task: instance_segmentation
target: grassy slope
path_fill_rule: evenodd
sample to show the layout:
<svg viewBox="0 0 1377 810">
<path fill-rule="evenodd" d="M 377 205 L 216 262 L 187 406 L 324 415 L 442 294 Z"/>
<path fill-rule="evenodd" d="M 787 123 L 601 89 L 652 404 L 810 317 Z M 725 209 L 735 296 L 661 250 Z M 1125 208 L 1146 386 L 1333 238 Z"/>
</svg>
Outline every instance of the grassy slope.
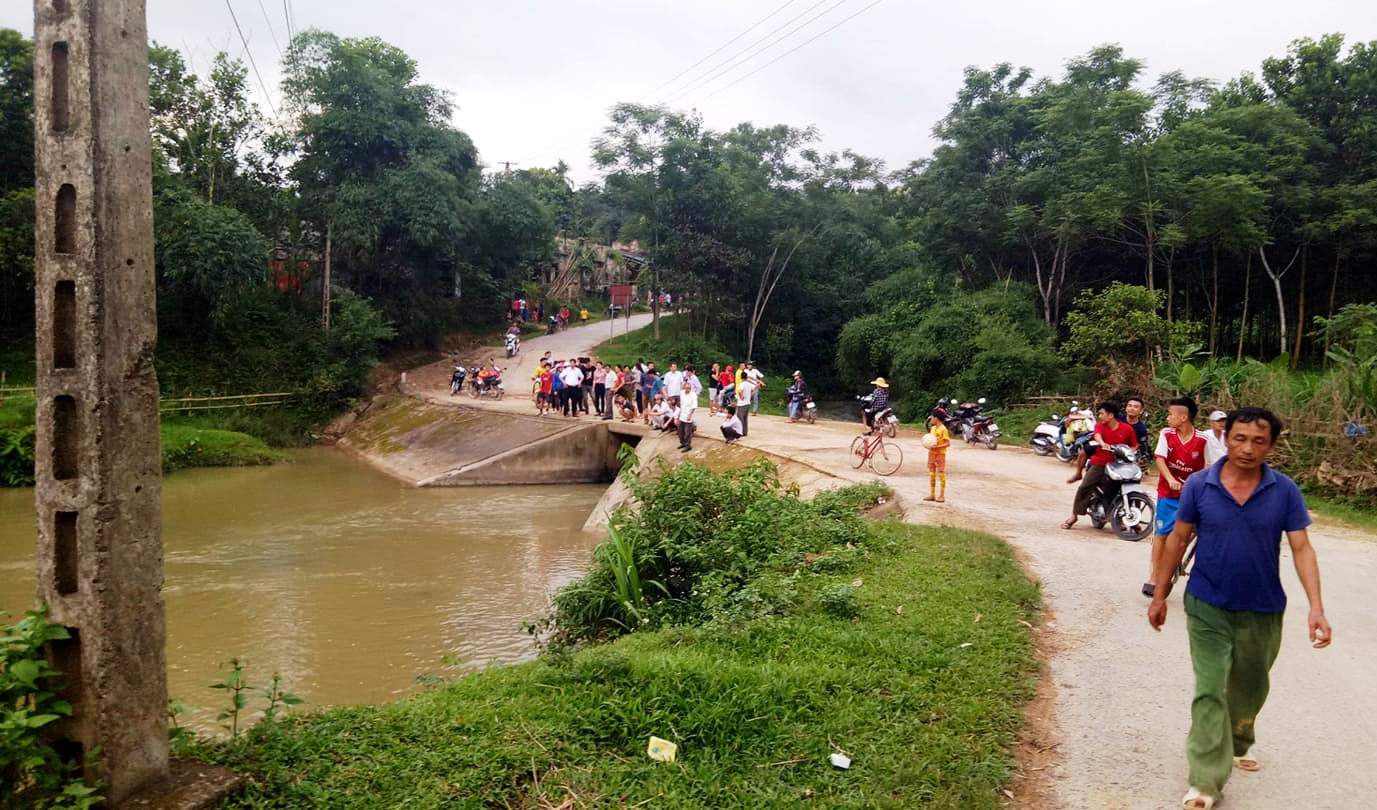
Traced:
<svg viewBox="0 0 1377 810">
<path fill-rule="evenodd" d="M 672 629 L 634 635 L 557 660 L 494 668 L 387 706 L 342 708 L 258 728 L 251 743 L 212 753 L 250 776 L 250 787 L 232 806 L 255 807 L 432 807 L 551 806 L 577 796 L 579 806 L 649 803 L 656 807 L 757 807 L 790 804 L 809 796 L 823 806 L 996 808 L 1013 764 L 1009 751 L 1034 682 L 1034 650 L 1022 621 L 1034 619 L 1038 595 L 1003 543 L 987 535 L 888 523 L 874 526 L 873 554 L 851 566 L 814 563 L 801 586 L 817 588 L 862 578 L 857 618 L 839 618 L 812 602 L 792 615 L 757 620 L 729 630 Z M 677 764 L 649 761 L 644 750 L 652 733 L 680 744 Z M 854 757 L 852 770 L 836 770 L 826 762 L 834 744 Z"/>
<path fill-rule="evenodd" d="M 268 447 L 262 440 L 248 434 L 198 425 L 164 421 L 161 427 L 163 470 L 167 472 L 194 467 L 229 466 L 243 466 L 273 463 L 282 459 L 282 454 Z M 34 399 L 26 397 L 8 397 L 0 409 L 0 431 L 32 427 L 34 418 Z"/>
</svg>

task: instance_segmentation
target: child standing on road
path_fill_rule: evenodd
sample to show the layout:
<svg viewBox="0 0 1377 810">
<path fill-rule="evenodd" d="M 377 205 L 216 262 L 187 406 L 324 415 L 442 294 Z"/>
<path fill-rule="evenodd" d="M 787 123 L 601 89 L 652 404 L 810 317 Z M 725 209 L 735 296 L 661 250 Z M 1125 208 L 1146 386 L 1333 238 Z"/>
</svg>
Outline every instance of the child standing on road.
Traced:
<svg viewBox="0 0 1377 810">
<path fill-rule="evenodd" d="M 950 442 L 950 433 L 941 420 L 941 412 L 935 408 L 929 415 L 929 430 L 921 442 L 928 450 L 928 468 L 930 480 L 930 494 L 923 500 L 941 503 L 945 501 L 946 476 L 946 457 Z"/>
</svg>

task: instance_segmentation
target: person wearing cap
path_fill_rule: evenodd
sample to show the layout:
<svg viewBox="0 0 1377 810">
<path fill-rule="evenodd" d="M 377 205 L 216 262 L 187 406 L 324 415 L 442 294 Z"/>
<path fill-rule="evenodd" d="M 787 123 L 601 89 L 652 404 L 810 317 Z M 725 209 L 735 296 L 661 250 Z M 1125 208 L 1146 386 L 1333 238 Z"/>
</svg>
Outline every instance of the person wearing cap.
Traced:
<svg viewBox="0 0 1377 810">
<path fill-rule="evenodd" d="M 870 405 L 863 410 L 863 424 L 870 430 L 874 431 L 873 416 L 888 407 L 888 393 L 889 383 L 882 377 L 878 377 L 870 383 L 876 387 L 870 395 Z"/>
<path fill-rule="evenodd" d="M 1210 429 L 1204 433 L 1205 440 L 1213 445 L 1218 456 L 1227 456 L 1227 446 L 1225 440 L 1225 427 L 1228 415 L 1225 411 L 1216 409 L 1209 416 Z"/>
<path fill-rule="evenodd" d="M 788 422 L 797 422 L 799 412 L 806 395 L 806 386 L 801 371 L 797 370 L 793 372 L 791 385 L 786 390 L 788 401 Z"/>
</svg>

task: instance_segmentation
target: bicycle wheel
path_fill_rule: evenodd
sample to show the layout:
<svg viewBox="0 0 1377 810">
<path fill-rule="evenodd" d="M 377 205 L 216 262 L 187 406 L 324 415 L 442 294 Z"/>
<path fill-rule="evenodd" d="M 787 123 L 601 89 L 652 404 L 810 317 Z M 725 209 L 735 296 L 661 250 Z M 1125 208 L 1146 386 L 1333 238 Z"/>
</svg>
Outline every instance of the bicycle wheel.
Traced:
<svg viewBox="0 0 1377 810">
<path fill-rule="evenodd" d="M 866 436 L 857 436 L 853 441 L 850 451 L 850 458 L 853 468 L 859 469 L 864 465 L 867 459 L 866 448 Z"/>
<path fill-rule="evenodd" d="M 894 474 L 902 464 L 902 451 L 897 443 L 880 441 L 878 445 L 872 452 L 870 458 L 871 469 L 880 476 L 888 476 Z"/>
</svg>

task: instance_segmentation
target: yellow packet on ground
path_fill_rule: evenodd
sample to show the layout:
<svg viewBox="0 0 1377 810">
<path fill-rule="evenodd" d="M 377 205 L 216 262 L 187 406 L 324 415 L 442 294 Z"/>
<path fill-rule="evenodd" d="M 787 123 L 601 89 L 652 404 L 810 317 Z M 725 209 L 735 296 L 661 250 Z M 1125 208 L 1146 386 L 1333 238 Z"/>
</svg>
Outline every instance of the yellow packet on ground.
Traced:
<svg viewBox="0 0 1377 810">
<path fill-rule="evenodd" d="M 655 736 L 650 736 L 647 752 L 650 758 L 658 761 L 669 762 L 675 761 L 677 752 L 677 745 L 674 743 Z"/>
</svg>

